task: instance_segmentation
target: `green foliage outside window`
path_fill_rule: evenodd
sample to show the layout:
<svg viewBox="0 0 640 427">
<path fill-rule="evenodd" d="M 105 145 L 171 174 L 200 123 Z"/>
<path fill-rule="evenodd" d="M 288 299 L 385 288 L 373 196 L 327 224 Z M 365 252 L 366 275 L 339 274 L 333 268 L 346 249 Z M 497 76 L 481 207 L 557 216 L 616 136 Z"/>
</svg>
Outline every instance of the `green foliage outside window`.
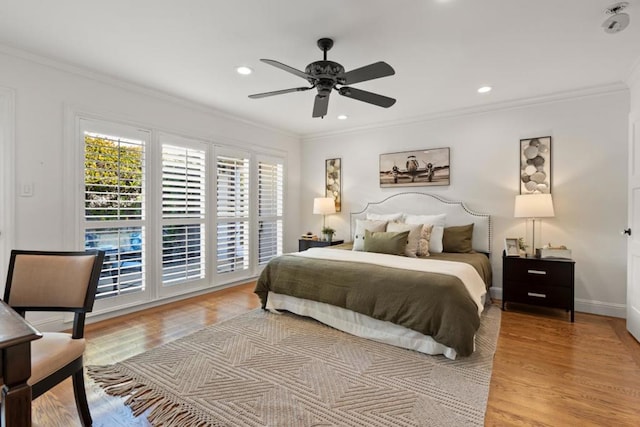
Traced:
<svg viewBox="0 0 640 427">
<path fill-rule="evenodd" d="M 142 219 L 143 185 L 143 169 L 144 155 L 143 146 L 110 139 L 85 135 L 85 215 L 87 219 L 104 220 L 115 220 Z"/>
</svg>

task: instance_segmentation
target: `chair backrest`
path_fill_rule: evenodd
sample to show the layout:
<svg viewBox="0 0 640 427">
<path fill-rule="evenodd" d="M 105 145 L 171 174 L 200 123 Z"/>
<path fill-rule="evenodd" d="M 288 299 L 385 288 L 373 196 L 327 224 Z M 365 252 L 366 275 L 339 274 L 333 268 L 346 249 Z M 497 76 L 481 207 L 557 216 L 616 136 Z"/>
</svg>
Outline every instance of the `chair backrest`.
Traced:
<svg viewBox="0 0 640 427">
<path fill-rule="evenodd" d="M 65 252 L 12 250 L 11 255 L 5 290 L 4 301 L 18 312 L 24 315 L 24 311 L 70 311 L 76 313 L 75 323 L 81 322 L 81 326 L 74 324 L 74 337 L 76 333 L 76 326 L 84 327 L 84 314 L 92 310 L 104 259 L 104 251 L 92 250 L 81 252 Z"/>
</svg>

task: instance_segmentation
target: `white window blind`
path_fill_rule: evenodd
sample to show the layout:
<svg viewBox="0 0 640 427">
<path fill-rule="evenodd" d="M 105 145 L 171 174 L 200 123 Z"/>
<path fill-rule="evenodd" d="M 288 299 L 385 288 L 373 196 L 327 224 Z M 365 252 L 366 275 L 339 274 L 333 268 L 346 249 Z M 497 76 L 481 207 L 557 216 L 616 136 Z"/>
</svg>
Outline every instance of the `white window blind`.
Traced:
<svg viewBox="0 0 640 427">
<path fill-rule="evenodd" d="M 250 180 L 249 167 L 250 163 L 248 155 L 236 155 L 216 154 L 216 204 L 217 208 L 216 231 L 217 240 L 216 265 L 218 274 L 248 271 L 250 264 L 249 250 L 250 238 L 249 216 L 250 208 Z"/>
<path fill-rule="evenodd" d="M 114 127 L 114 132 L 104 132 L 104 124 L 83 120 L 84 156 L 84 223 L 85 247 L 104 250 L 106 254 L 102 272 L 97 291 L 97 299 L 137 292 L 144 290 L 145 254 L 145 232 L 146 228 L 145 209 L 145 148 L 148 135 L 136 129 L 127 129 L 122 134 L 137 134 L 143 137 L 138 139 L 122 135 Z"/>
<path fill-rule="evenodd" d="M 283 251 L 283 190 L 284 170 L 282 161 L 266 159 L 258 159 L 258 265 L 264 265 L 271 259 L 276 256 L 281 255 Z"/>
<path fill-rule="evenodd" d="M 205 277 L 205 214 L 206 202 L 205 198 L 206 170 L 206 150 L 196 149 L 169 144 L 162 144 L 162 280 L 164 285 L 171 285 Z"/>
</svg>

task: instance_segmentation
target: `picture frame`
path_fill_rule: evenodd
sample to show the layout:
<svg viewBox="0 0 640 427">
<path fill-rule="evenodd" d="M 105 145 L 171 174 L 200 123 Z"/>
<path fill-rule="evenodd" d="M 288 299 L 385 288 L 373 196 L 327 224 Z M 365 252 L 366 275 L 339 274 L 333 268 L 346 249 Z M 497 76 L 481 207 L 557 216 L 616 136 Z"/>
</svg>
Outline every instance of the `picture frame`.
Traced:
<svg viewBox="0 0 640 427">
<path fill-rule="evenodd" d="M 551 193 L 552 174 L 551 163 L 552 157 L 551 148 L 552 136 L 520 139 L 520 175 L 519 179 L 520 185 L 520 194 Z"/>
<path fill-rule="evenodd" d="M 379 177 L 380 187 L 433 186 L 446 186 L 450 185 L 450 151 L 449 147 L 442 148 L 428 149 L 401 152 L 380 154 L 379 163 Z"/>
<path fill-rule="evenodd" d="M 333 158 L 325 160 L 325 197 L 329 198 L 330 197 L 334 199 L 336 212 L 341 212 L 341 201 L 342 196 L 341 183 L 341 158 Z"/>
<path fill-rule="evenodd" d="M 520 256 L 519 245 L 519 243 L 518 238 L 508 237 L 506 238 L 505 239 L 505 252 L 506 256 Z"/>
</svg>

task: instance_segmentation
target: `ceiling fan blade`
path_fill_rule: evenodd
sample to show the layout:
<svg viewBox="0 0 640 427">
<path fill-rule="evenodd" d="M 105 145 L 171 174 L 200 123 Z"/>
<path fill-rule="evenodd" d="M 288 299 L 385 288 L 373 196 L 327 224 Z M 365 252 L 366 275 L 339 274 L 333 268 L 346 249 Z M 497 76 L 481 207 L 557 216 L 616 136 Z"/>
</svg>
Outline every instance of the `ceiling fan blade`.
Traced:
<svg viewBox="0 0 640 427">
<path fill-rule="evenodd" d="M 326 115 L 328 110 L 329 95 L 321 96 L 316 94 L 314 105 L 312 117 L 322 117 Z"/>
<path fill-rule="evenodd" d="M 312 86 L 310 87 L 300 87 L 274 91 L 268 92 L 249 95 L 249 98 L 254 99 L 262 98 L 277 95 L 289 93 L 293 92 L 304 91 L 309 90 L 315 88 Z"/>
<path fill-rule="evenodd" d="M 388 108 L 395 104 L 396 100 L 392 98 L 370 92 L 349 87 L 344 86 L 339 89 L 340 95 L 379 106 L 381 107 Z"/>
<path fill-rule="evenodd" d="M 348 85 L 379 78 L 394 75 L 395 73 L 394 69 L 388 64 L 382 61 L 380 61 L 348 72 L 344 74 L 345 84 Z"/>
<path fill-rule="evenodd" d="M 265 63 L 273 66 L 305 79 L 311 79 L 315 80 L 314 77 L 301 71 L 289 66 L 274 60 L 266 59 L 259 59 Z"/>
</svg>

